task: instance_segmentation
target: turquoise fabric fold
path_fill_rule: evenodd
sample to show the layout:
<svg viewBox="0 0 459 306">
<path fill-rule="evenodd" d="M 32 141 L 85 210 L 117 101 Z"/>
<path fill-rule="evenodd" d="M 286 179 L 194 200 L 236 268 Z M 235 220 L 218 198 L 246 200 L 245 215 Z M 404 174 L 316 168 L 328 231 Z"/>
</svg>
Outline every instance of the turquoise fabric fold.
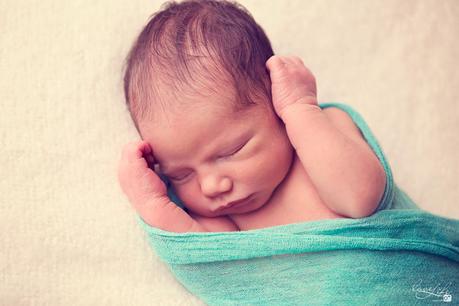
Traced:
<svg viewBox="0 0 459 306">
<path fill-rule="evenodd" d="M 149 226 L 139 217 L 139 221 L 157 255 L 162 259 L 185 288 L 210 305 L 359 305 L 363 304 L 386 305 L 423 305 L 444 302 L 452 305 L 459 304 L 459 220 L 442 217 L 420 210 L 410 197 L 394 183 L 390 167 L 376 139 L 361 116 L 349 106 L 341 103 L 322 103 L 321 108 L 337 107 L 347 112 L 356 124 L 383 166 L 386 173 L 386 187 L 375 214 L 366 218 L 356 219 L 337 219 L 298 223 L 240 232 L 186 233 L 173 233 Z M 174 194 L 169 185 L 169 194 Z"/>
</svg>

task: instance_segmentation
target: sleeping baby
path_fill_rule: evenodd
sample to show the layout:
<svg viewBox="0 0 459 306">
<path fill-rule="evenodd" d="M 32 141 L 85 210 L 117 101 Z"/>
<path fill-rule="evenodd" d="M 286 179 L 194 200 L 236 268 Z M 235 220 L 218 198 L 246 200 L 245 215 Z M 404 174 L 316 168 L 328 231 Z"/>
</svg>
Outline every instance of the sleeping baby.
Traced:
<svg viewBox="0 0 459 306">
<path fill-rule="evenodd" d="M 118 170 L 120 186 L 134 208 L 147 224 L 166 231 L 177 232 L 208 232 L 241 231 L 323 219 L 344 218 L 361 218 L 371 215 L 377 208 L 385 189 L 386 175 L 378 159 L 349 115 L 337 107 L 322 108 L 318 105 L 315 78 L 299 57 L 274 55 L 270 43 L 263 30 L 245 9 L 236 3 L 224 1 L 197 0 L 168 4 L 155 14 L 139 35 L 128 56 L 124 82 L 125 96 L 129 111 L 142 140 L 129 143 L 124 147 Z M 183 208 L 171 201 L 165 181 L 183 204 Z"/>
</svg>

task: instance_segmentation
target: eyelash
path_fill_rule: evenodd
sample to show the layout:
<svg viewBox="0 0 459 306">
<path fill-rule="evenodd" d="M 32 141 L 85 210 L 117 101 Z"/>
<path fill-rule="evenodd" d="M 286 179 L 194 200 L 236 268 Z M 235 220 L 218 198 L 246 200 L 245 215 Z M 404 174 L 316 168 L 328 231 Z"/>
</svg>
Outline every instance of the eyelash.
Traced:
<svg viewBox="0 0 459 306">
<path fill-rule="evenodd" d="M 219 158 L 226 157 L 234 155 L 242 149 L 245 145 L 245 142 L 244 144 L 238 147 L 233 151 L 229 153 L 222 156 L 218 156 L 221 157 Z"/>
<path fill-rule="evenodd" d="M 219 156 L 219 158 L 223 158 L 235 155 L 238 152 L 245 146 L 245 143 L 230 153 L 227 154 L 222 156 Z M 168 178 L 175 181 L 179 181 L 177 182 L 184 180 L 187 176 L 188 178 L 189 174 L 187 174 L 183 176 L 178 178 L 176 177 L 170 177 Z"/>
<path fill-rule="evenodd" d="M 169 177 L 169 179 L 176 181 L 180 181 L 185 179 L 189 174 L 186 174 L 185 176 L 177 178 L 173 177 Z"/>
</svg>

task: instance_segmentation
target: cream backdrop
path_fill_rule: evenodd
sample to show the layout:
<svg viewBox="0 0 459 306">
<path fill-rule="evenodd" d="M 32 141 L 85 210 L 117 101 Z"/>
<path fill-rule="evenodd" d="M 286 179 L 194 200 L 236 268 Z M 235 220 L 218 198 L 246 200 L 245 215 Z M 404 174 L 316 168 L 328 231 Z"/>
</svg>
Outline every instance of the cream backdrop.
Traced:
<svg viewBox="0 0 459 306">
<path fill-rule="evenodd" d="M 151 14 L 159 8 L 162 1 L 133 0 L 129 1 L 25 1 L 1 0 L 0 5 L 0 168 L 0 305 L 201 305 L 200 301 L 182 287 L 150 248 L 127 201 L 117 185 L 116 170 L 122 144 L 139 138 L 124 105 L 122 90 L 122 63 L 134 39 Z M 361 113 L 377 137 L 391 164 L 396 182 L 424 209 L 440 215 L 458 218 L 459 174 L 458 150 L 459 84 L 458 62 L 459 46 L 459 0 L 391 1 L 277 1 L 247 0 L 240 2 L 248 8 L 270 37 L 276 53 L 300 55 L 317 77 L 320 102 L 335 101 L 350 104 Z"/>
</svg>

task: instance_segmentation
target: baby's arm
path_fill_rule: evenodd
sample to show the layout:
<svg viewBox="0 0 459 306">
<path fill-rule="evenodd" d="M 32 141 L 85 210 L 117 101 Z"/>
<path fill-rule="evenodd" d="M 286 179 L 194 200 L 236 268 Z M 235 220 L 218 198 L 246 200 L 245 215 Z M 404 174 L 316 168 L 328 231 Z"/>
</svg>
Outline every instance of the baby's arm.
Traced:
<svg viewBox="0 0 459 306">
<path fill-rule="evenodd" d="M 325 203 L 333 210 L 339 214 L 353 218 L 358 218 L 371 215 L 376 208 L 383 193 L 385 185 L 385 173 L 377 158 L 373 153 L 367 143 L 358 139 L 349 128 L 345 126 L 342 114 L 335 112 L 327 114 L 318 107 L 315 95 L 315 81 L 310 73 L 298 58 L 281 58 L 272 58 L 266 63 L 271 74 L 273 97 L 273 103 L 280 118 L 284 121 L 289 138 L 307 172 Z M 282 99 L 283 103 L 277 103 L 276 99 Z"/>
<path fill-rule="evenodd" d="M 385 179 L 384 171 L 377 158 L 366 143 L 357 140 L 350 137 L 346 130 L 340 130 L 339 114 L 329 115 L 331 110 L 308 109 L 292 106 L 284 111 L 282 118 L 286 125 L 288 135 L 302 163 L 325 203 L 336 212 L 342 215 L 354 218 L 358 218 L 371 215 L 376 208 L 384 191 Z M 332 118 L 338 118 L 334 122 Z"/>
<path fill-rule="evenodd" d="M 204 232 L 208 231 L 168 198 L 165 184 L 161 180 L 154 171 L 149 168 L 145 157 L 153 158 L 151 148 L 144 140 L 127 144 L 123 150 L 118 170 L 118 177 L 120 185 L 123 191 L 127 196 L 130 202 L 144 221 L 151 226 L 167 231 L 176 232 Z"/>
</svg>

